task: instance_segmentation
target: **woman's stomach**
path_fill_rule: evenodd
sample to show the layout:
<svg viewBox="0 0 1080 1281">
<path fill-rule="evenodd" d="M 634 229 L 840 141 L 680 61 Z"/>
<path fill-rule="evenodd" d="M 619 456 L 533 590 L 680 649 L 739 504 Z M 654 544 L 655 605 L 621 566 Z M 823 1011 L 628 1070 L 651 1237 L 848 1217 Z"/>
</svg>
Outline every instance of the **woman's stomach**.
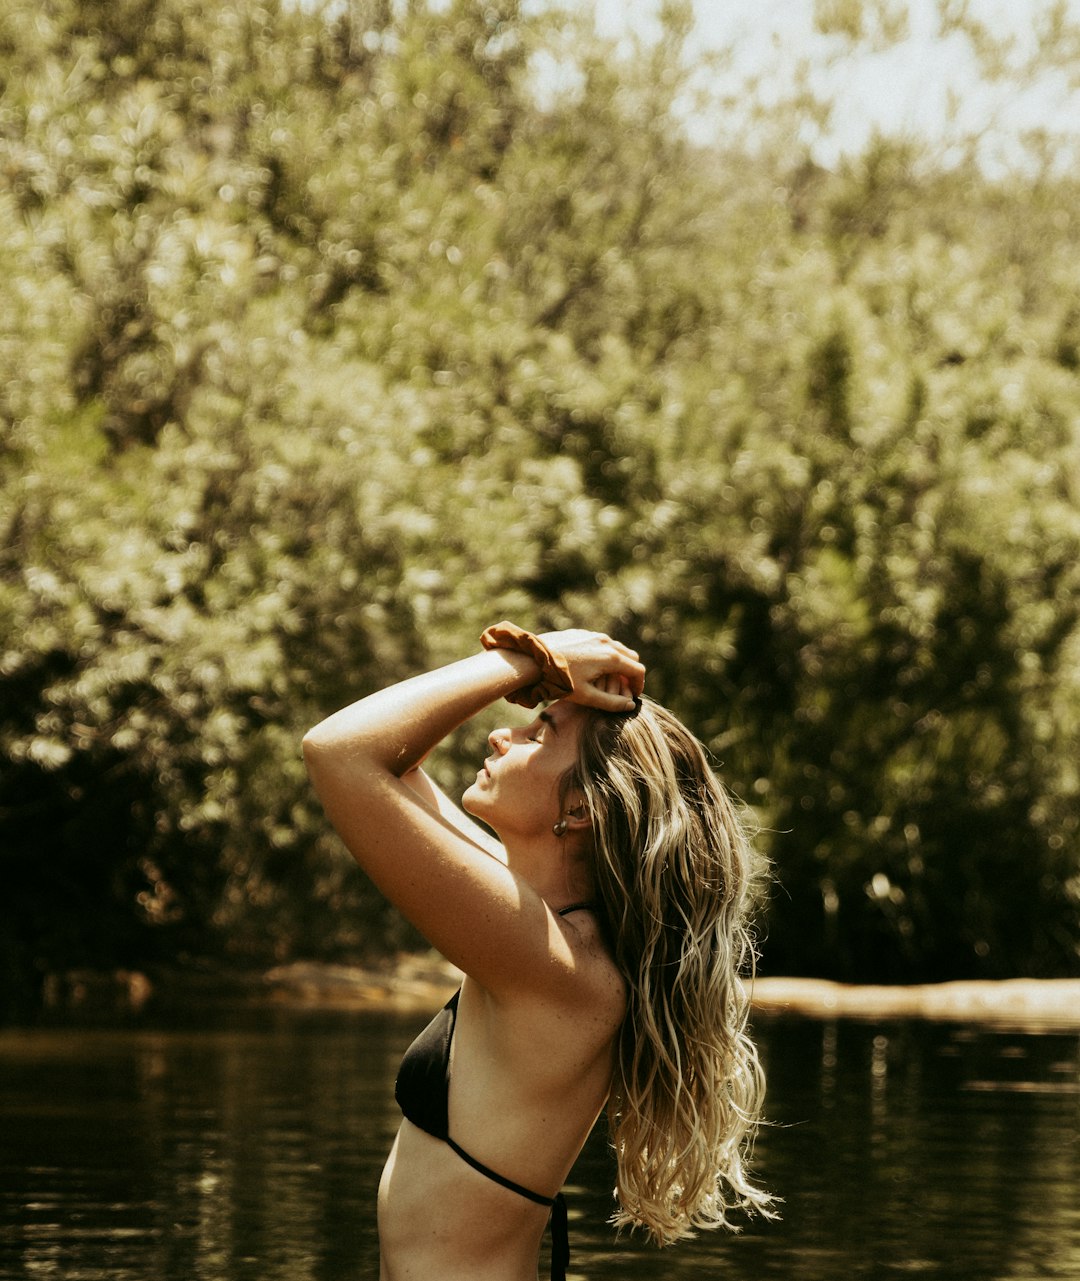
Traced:
<svg viewBox="0 0 1080 1281">
<path fill-rule="evenodd" d="M 535 1281 L 540 1244 L 550 1211 L 503 1187 L 471 1168 L 445 1143 L 403 1120 L 383 1171 L 377 1198 L 382 1281 L 497 1281 Z"/>
</svg>

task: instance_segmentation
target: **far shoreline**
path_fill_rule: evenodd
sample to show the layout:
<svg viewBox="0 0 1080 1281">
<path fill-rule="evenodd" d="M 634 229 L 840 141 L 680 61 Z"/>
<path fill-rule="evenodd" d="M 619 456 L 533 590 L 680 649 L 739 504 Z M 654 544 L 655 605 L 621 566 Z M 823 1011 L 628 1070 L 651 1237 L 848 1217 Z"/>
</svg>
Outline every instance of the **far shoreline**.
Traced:
<svg viewBox="0 0 1080 1281">
<path fill-rule="evenodd" d="M 43 992 L 43 1011 L 53 1017 L 161 1012 L 242 1009 L 419 1013 L 437 1009 L 459 985 L 462 974 L 439 956 L 430 954 L 405 954 L 384 965 L 369 967 L 300 961 L 253 973 L 222 970 L 163 969 L 154 971 L 74 971 L 46 978 Z M 910 1019 L 971 1023 L 1033 1031 L 1080 1030 L 1080 979 L 961 980 L 911 985 L 848 984 L 816 978 L 757 977 L 750 988 L 753 1013 L 764 1018 L 792 1016 L 823 1020 L 846 1019 L 869 1021 Z"/>
<path fill-rule="evenodd" d="M 897 986 L 849 984 L 810 978 L 762 978 L 753 983 L 753 1010 L 764 1015 L 792 1014 L 821 1019 L 845 1018 L 862 1020 L 907 1019 L 999 1025 L 1036 1031 L 1080 1029 L 1080 979 L 1052 979 L 955 980 L 937 983 Z"/>
</svg>

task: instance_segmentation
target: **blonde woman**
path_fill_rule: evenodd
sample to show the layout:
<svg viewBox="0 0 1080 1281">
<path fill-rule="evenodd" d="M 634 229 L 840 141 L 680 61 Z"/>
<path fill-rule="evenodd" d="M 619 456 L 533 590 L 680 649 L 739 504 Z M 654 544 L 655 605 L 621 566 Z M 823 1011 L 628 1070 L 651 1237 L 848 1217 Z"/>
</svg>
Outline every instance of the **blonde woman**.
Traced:
<svg viewBox="0 0 1080 1281">
<path fill-rule="evenodd" d="M 745 921 L 754 858 L 731 803 L 696 741 L 669 712 L 642 696 L 645 671 L 634 651 L 603 634 L 578 630 L 535 636 L 505 622 L 485 632 L 480 653 L 369 696 L 320 723 L 303 740 L 308 769 L 326 812 L 350 851 L 383 892 L 466 977 L 459 991 L 408 1050 L 395 1089 L 404 1115 L 378 1190 L 381 1281 L 535 1281 L 544 1229 L 551 1220 L 552 1279 L 564 1277 L 568 1254 L 561 1186 L 605 1106 L 618 1161 L 616 1224 L 641 1225 L 660 1244 L 724 1223 L 732 1206 L 766 1209 L 768 1198 L 746 1178 L 744 1150 L 758 1112 L 764 1085 L 746 1028 L 747 1002 L 739 974 L 753 959 Z M 502 697 L 542 710 L 527 726 L 491 732 L 489 754 L 458 808 L 421 770 L 428 753 L 454 729 Z"/>
</svg>

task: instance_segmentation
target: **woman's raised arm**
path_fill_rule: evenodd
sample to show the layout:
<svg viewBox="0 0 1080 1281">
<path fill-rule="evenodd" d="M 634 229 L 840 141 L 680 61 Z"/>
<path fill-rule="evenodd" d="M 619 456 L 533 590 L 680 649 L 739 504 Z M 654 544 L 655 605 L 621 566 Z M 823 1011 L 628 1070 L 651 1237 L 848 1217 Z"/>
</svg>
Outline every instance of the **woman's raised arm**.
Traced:
<svg viewBox="0 0 1080 1281">
<path fill-rule="evenodd" d="M 406 779 L 444 737 L 487 705 L 541 679 L 542 673 L 534 657 L 516 650 L 495 648 L 381 690 L 329 717 L 304 736 L 304 755 L 312 781 L 329 818 L 354 857 L 386 895 L 438 950 L 489 989 L 531 982 L 547 988 L 573 967 L 573 957 L 559 945 L 562 937 L 537 890 L 493 853 L 491 844 L 471 839 L 462 824 L 450 822 L 414 785 L 417 778 Z M 549 634 L 543 638 L 570 673 L 573 701 L 614 711 L 624 710 L 633 699 L 606 691 L 609 676 L 619 676 L 629 690 L 640 691 L 645 673 L 633 652 L 597 633 L 574 631 Z"/>
</svg>

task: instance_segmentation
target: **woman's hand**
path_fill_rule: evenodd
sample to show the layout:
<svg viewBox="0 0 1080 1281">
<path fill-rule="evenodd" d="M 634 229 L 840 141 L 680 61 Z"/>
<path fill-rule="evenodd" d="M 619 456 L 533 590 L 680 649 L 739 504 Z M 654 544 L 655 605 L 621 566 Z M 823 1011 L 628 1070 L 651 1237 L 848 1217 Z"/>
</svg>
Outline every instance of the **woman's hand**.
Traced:
<svg viewBox="0 0 1080 1281">
<path fill-rule="evenodd" d="M 581 705 L 614 712 L 624 712 L 633 707 L 635 699 L 644 689 L 645 669 L 639 660 L 637 652 L 604 634 L 581 629 L 544 633 L 540 638 L 547 647 L 565 661 L 569 669 L 574 688 L 567 700 Z"/>
</svg>

